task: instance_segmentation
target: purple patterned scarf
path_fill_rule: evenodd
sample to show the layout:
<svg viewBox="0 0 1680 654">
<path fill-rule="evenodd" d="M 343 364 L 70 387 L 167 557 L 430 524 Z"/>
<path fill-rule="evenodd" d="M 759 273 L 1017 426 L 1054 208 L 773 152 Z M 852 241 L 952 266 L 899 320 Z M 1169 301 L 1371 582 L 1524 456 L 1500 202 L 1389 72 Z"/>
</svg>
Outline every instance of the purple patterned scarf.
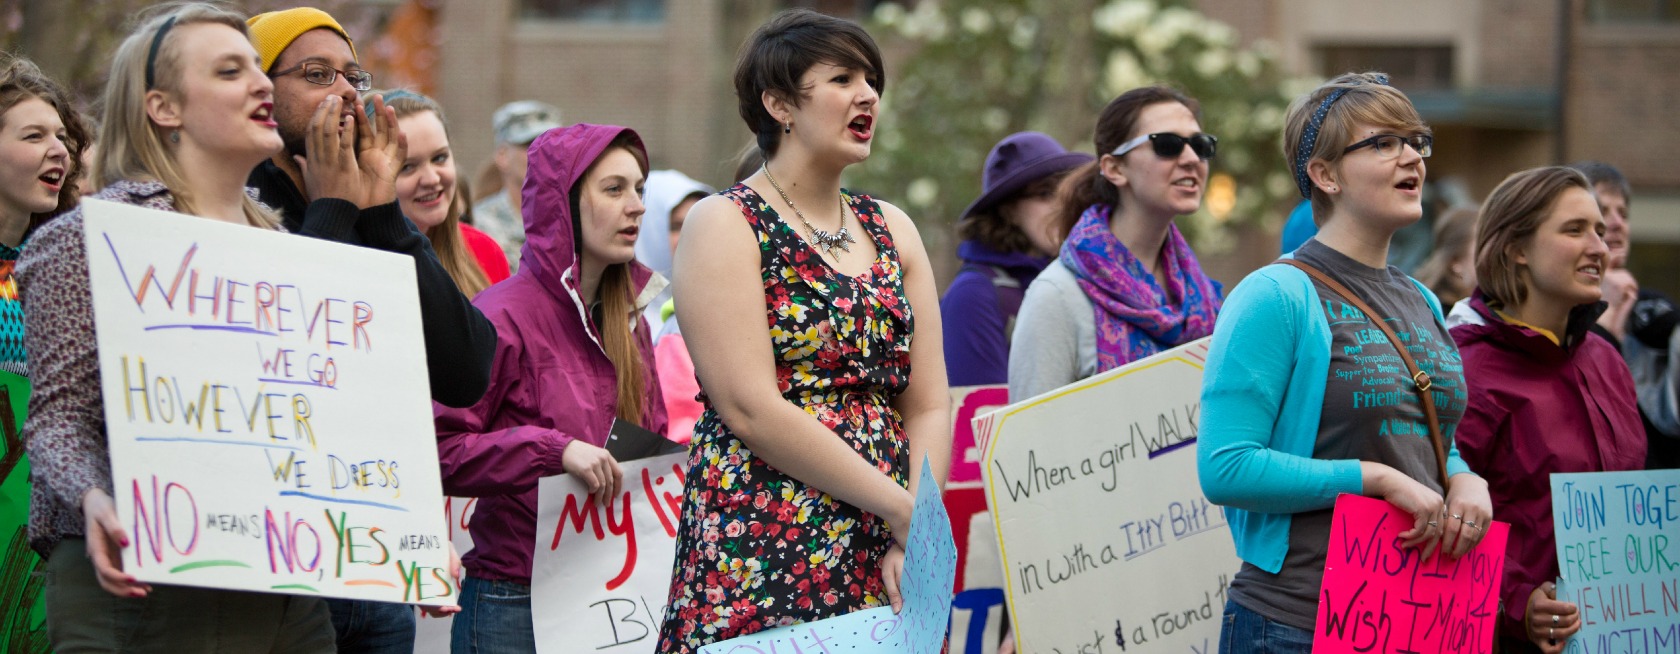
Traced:
<svg viewBox="0 0 1680 654">
<path fill-rule="evenodd" d="M 1171 225 L 1161 254 L 1165 277 L 1165 288 L 1109 230 L 1110 206 L 1092 205 L 1081 216 L 1060 250 L 1060 262 L 1069 268 L 1094 307 L 1098 372 L 1106 371 L 1211 334 L 1221 302 L 1221 288 L 1203 273 L 1194 255 L 1175 225 Z"/>
</svg>

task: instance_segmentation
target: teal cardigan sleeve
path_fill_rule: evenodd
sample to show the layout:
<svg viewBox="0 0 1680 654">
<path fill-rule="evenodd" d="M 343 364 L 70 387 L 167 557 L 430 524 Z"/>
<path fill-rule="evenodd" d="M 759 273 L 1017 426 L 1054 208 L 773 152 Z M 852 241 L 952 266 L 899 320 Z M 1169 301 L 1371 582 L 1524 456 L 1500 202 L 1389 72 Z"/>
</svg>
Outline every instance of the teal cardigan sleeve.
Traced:
<svg viewBox="0 0 1680 654">
<path fill-rule="evenodd" d="M 1197 466 L 1204 494 L 1214 503 L 1253 513 L 1288 514 L 1331 507 L 1339 493 L 1362 493 L 1360 462 L 1312 458 L 1328 368 L 1329 330 L 1311 321 L 1317 298 L 1304 273 L 1282 266 L 1271 266 L 1249 276 L 1230 293 L 1217 321 L 1204 376 Z"/>
</svg>

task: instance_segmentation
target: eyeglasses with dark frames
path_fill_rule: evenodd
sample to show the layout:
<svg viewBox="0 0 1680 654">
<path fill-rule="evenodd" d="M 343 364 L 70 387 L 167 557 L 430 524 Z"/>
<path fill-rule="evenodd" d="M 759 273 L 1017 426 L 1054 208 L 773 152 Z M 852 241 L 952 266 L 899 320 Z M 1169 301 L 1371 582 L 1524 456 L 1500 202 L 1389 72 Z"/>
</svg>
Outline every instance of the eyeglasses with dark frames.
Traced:
<svg viewBox="0 0 1680 654">
<path fill-rule="evenodd" d="M 1431 157 L 1433 140 L 1431 135 L 1424 134 L 1409 136 L 1403 136 L 1392 134 L 1378 134 L 1350 145 L 1342 151 L 1343 155 L 1368 147 L 1372 148 L 1381 159 L 1391 159 L 1401 154 L 1403 145 L 1410 145 L 1421 157 L 1426 158 Z"/>
<path fill-rule="evenodd" d="M 1168 132 L 1161 132 L 1139 136 L 1118 146 L 1111 154 L 1116 157 L 1122 156 L 1146 142 L 1150 143 L 1156 155 L 1165 159 L 1175 159 L 1180 155 L 1187 144 L 1201 160 L 1210 160 L 1216 156 L 1218 138 L 1210 134 L 1198 133 L 1187 137 Z"/>
<path fill-rule="evenodd" d="M 285 70 L 270 73 L 268 77 L 275 78 L 301 70 L 303 79 L 308 83 L 324 86 L 331 86 L 341 75 L 357 91 L 369 91 L 372 87 L 372 75 L 366 71 L 358 69 L 349 71 L 340 70 L 320 62 L 306 62 Z"/>
</svg>

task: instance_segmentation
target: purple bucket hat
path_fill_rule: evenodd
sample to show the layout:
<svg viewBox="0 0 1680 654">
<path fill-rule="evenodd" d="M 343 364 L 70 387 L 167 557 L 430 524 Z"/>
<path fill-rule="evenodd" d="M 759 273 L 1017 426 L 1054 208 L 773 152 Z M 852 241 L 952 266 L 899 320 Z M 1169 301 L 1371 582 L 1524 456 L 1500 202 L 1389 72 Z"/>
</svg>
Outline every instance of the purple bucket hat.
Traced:
<svg viewBox="0 0 1680 654">
<path fill-rule="evenodd" d="M 1035 181 L 1050 175 L 1063 172 L 1094 161 L 1094 157 L 1088 154 L 1068 151 L 1050 136 L 1039 132 L 1028 131 L 1016 133 L 1006 137 L 993 147 L 986 159 L 983 171 L 983 189 L 981 195 L 959 216 L 963 221 L 978 212 L 987 211 Z"/>
</svg>

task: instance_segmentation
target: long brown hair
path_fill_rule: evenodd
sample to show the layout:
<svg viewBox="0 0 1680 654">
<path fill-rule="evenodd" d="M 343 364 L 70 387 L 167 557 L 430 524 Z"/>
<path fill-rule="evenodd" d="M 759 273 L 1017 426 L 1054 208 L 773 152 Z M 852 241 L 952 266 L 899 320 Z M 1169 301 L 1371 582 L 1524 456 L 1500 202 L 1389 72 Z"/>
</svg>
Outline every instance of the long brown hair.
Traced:
<svg viewBox="0 0 1680 654">
<path fill-rule="evenodd" d="M 1585 176 L 1577 170 L 1561 166 L 1549 166 L 1514 173 L 1499 184 L 1483 204 L 1477 226 L 1476 265 L 1477 285 L 1490 306 L 1508 308 L 1523 304 L 1527 300 L 1528 288 L 1521 274 L 1522 265 L 1514 262 L 1517 251 L 1543 224 L 1564 192 L 1576 187 L 1591 193 L 1592 187 Z"/>
<path fill-rule="evenodd" d="M 617 382 L 617 418 L 641 426 L 647 397 L 645 368 L 646 364 L 634 329 L 643 322 L 636 304 L 637 296 L 630 263 L 609 265 L 604 269 L 597 292 L 601 305 L 602 320 L 599 325 L 603 349 L 614 368 Z M 622 149 L 634 156 L 645 177 L 649 169 L 649 162 L 643 145 L 634 132 L 625 131 L 613 140 L 575 182 L 570 190 L 570 201 L 573 214 L 574 239 L 580 260 L 583 237 L 581 231 L 580 198 L 585 182 L 605 155 L 615 149 Z"/>
<path fill-rule="evenodd" d="M 470 208 L 457 165 L 457 179 L 445 220 L 426 230 L 425 234 L 430 241 L 439 260 L 462 293 L 471 299 L 490 285 L 489 279 L 464 241 L 461 227 L 462 217 Z M 444 126 L 447 138 L 447 121 L 441 106 L 431 98 L 405 90 L 371 91 L 367 96 L 369 103 L 374 95 L 382 97 L 387 105 L 393 108 L 399 119 L 431 111 Z M 452 165 L 456 162 L 451 155 Z"/>
<path fill-rule="evenodd" d="M 175 17 L 172 29 L 163 35 L 156 55 L 154 89 L 164 93 L 180 96 L 183 67 L 179 51 L 181 27 L 197 23 L 225 25 L 248 37 L 249 31 L 244 18 L 236 13 L 210 4 L 193 3 L 172 8 L 147 20 L 119 45 L 113 58 L 102 99 L 104 118 L 100 128 L 94 168 L 100 181 L 107 184 L 125 180 L 154 180 L 166 186 L 173 196 L 175 208 L 185 214 L 196 214 L 195 203 L 173 150 L 165 144 L 168 130 L 153 123 L 146 110 L 147 80 L 146 70 L 148 57 L 154 41 L 170 17 Z M 280 216 L 246 195 L 242 201 L 242 212 L 251 225 L 272 229 L 280 229 Z"/>
<path fill-rule="evenodd" d="M 1058 240 L 1065 238 L 1077 223 L 1081 215 L 1092 205 L 1118 206 L 1120 199 L 1118 188 L 1101 175 L 1101 160 L 1135 135 L 1139 118 L 1145 109 L 1156 104 L 1175 102 L 1187 107 L 1199 122 L 1201 116 L 1199 103 L 1185 94 L 1166 86 L 1150 86 L 1130 90 L 1113 99 L 1104 109 L 1096 125 L 1094 141 L 1098 157 L 1096 161 L 1073 170 L 1063 179 L 1058 191 L 1059 207 L 1054 223 Z"/>
<path fill-rule="evenodd" d="M 30 60 L 0 52 L 0 122 L 12 108 L 28 99 L 39 99 L 55 109 L 65 129 L 66 137 L 64 144 L 68 152 L 66 171 L 62 179 L 57 204 L 51 211 L 30 214 L 27 228 L 32 229 L 49 219 L 68 210 L 78 202 L 79 186 L 85 173 L 82 157 L 91 140 L 91 133 L 86 122 L 71 104 L 69 94 L 60 86 L 48 77 Z"/>
</svg>

